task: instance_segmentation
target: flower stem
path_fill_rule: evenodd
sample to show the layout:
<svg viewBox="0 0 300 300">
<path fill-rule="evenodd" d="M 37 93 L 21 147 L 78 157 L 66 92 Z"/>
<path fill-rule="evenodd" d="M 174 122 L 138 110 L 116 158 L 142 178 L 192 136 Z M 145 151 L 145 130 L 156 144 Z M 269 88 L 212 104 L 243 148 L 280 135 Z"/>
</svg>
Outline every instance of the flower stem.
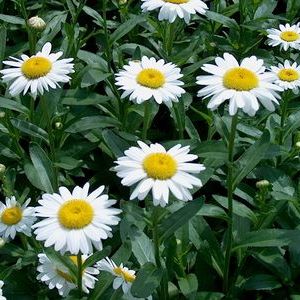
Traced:
<svg viewBox="0 0 300 300">
<path fill-rule="evenodd" d="M 151 118 L 151 103 L 149 101 L 145 101 L 144 106 L 144 118 L 143 123 L 142 138 L 143 140 L 147 139 L 147 133 L 150 126 Z"/>
<path fill-rule="evenodd" d="M 184 137 L 184 129 L 183 118 L 185 118 L 185 114 L 184 116 L 181 116 L 180 110 L 179 107 L 180 103 L 175 103 L 174 106 L 174 110 L 177 123 L 178 127 L 179 139 L 183 139 Z"/>
<path fill-rule="evenodd" d="M 228 145 L 228 162 L 227 185 L 228 209 L 228 222 L 227 239 L 225 257 L 225 267 L 224 274 L 223 289 L 225 293 L 228 291 L 228 286 L 229 274 L 231 255 L 233 239 L 233 194 L 234 190 L 233 179 L 233 170 L 234 148 L 234 143 L 236 131 L 238 120 L 238 116 L 237 114 L 232 117 L 230 135 Z"/>
<path fill-rule="evenodd" d="M 78 269 L 77 276 L 77 284 L 80 298 L 82 295 L 82 257 L 80 251 L 77 255 L 77 271 Z"/>
</svg>

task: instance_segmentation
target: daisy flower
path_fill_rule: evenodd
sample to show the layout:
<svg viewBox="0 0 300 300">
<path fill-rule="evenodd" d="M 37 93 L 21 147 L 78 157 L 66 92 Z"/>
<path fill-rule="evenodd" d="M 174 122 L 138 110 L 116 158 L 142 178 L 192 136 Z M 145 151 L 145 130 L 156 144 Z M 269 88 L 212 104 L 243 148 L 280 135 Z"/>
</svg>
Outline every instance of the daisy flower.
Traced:
<svg viewBox="0 0 300 300">
<path fill-rule="evenodd" d="M 2 288 L 4 284 L 4 283 L 1 279 L 0 281 L 0 300 L 6 300 L 6 297 L 3 296 L 3 293 Z"/>
<path fill-rule="evenodd" d="M 41 253 L 37 255 L 39 259 L 39 264 L 37 268 L 38 273 L 37 279 L 41 281 L 46 283 L 49 287 L 49 289 L 57 288 L 59 295 L 64 297 L 68 295 L 71 290 L 77 287 L 76 283 L 76 279 L 70 273 L 67 267 L 60 262 L 48 257 L 45 253 Z M 99 270 L 93 267 L 88 267 L 83 270 L 82 277 L 82 289 L 85 293 L 89 293 L 89 289 L 93 289 L 97 280 L 97 279 L 94 275 L 99 275 Z M 77 266 L 77 256 L 70 256 L 71 261 Z M 88 256 L 82 254 L 82 260 L 85 261 Z"/>
<path fill-rule="evenodd" d="M 224 101 L 229 100 L 229 111 L 230 115 L 235 115 L 239 107 L 248 115 L 254 116 L 259 107 L 258 99 L 265 108 L 271 111 L 275 111 L 274 103 L 278 104 L 279 94 L 275 91 L 282 91 L 282 88 L 273 84 L 274 76 L 271 72 L 266 73 L 263 60 L 258 59 L 254 56 L 244 58 L 240 65 L 232 54 L 224 53 L 224 58 L 218 57 L 215 60 L 216 65 L 206 64 L 201 68 L 212 75 L 197 77 L 197 84 L 206 86 L 198 91 L 198 97 L 205 96 L 204 99 L 211 97 L 207 107 L 212 110 L 217 109 Z"/>
<path fill-rule="evenodd" d="M 122 98 L 126 97 L 130 94 L 130 100 L 139 104 L 152 98 L 152 96 L 159 105 L 163 102 L 169 106 L 172 106 L 172 102 L 178 102 L 178 98 L 186 91 L 181 87 L 184 83 L 178 79 L 183 76 L 180 72 L 180 68 L 171 63 L 167 63 L 162 59 L 157 61 L 154 57 L 149 58 L 144 56 L 141 61 L 130 61 L 128 65 L 124 66 L 124 70 L 120 71 L 116 76 L 116 85 L 121 87 L 118 89 L 124 90 Z"/>
<path fill-rule="evenodd" d="M 59 83 L 67 83 L 71 78 L 67 75 L 74 72 L 73 68 L 74 64 L 72 63 L 73 58 L 59 59 L 63 54 L 63 52 L 51 53 L 52 44 L 48 41 L 37 54 L 30 57 L 25 54 L 21 55 L 21 59 L 10 56 L 10 60 L 3 61 L 4 64 L 12 67 L 0 71 L 3 75 L 4 82 L 11 82 L 9 88 L 9 92 L 13 97 L 23 92 L 24 96 L 29 90 L 35 98 L 38 93 L 43 94 L 44 90 L 49 91 L 49 87 L 54 88 L 59 87 Z"/>
<path fill-rule="evenodd" d="M 41 206 L 36 207 L 36 215 L 45 219 L 33 225 L 35 229 L 36 239 L 40 241 L 45 241 L 45 248 L 54 245 L 54 249 L 64 254 L 67 250 L 72 254 L 78 254 L 79 250 L 83 254 L 89 254 L 93 252 L 92 244 L 98 250 L 102 250 L 102 240 L 112 236 L 111 232 L 112 230 L 111 225 L 117 225 L 121 219 L 117 216 L 122 210 L 110 207 L 116 203 L 116 200 L 110 200 L 108 195 L 102 193 L 106 187 L 102 186 L 89 194 L 89 182 L 82 187 L 76 186 L 72 193 L 65 187 L 59 187 L 59 194 L 46 194 L 42 195 L 42 199 L 38 201 Z"/>
<path fill-rule="evenodd" d="M 299 49 L 300 47 L 300 31 L 299 24 L 290 26 L 291 25 L 287 24 L 285 26 L 281 24 L 280 26 L 279 24 L 279 30 L 274 28 L 270 29 L 267 29 L 268 37 L 269 38 L 267 42 L 268 44 L 269 45 L 274 47 L 280 45 L 281 50 L 283 48 L 286 52 L 290 46 L 292 48 Z"/>
<path fill-rule="evenodd" d="M 163 146 L 157 143 L 149 146 L 140 141 L 138 143 L 139 147 L 131 147 L 124 152 L 125 156 L 119 158 L 116 162 L 118 164 L 115 168 L 118 177 L 123 178 L 121 183 L 126 186 L 131 186 L 138 183 L 130 196 L 130 200 L 137 198 L 142 201 L 152 189 L 153 202 L 155 206 L 160 205 L 163 207 L 169 202 L 169 190 L 177 199 L 185 201 L 192 200 L 192 196 L 189 190 L 194 186 L 201 187 L 202 183 L 200 179 L 189 173 L 198 173 L 206 169 L 202 164 L 189 162 L 198 158 L 197 155 L 189 154 L 190 149 L 189 146 L 182 147 L 178 144 L 167 151 Z"/>
<path fill-rule="evenodd" d="M 27 207 L 30 202 L 29 198 L 22 206 L 17 202 L 14 196 L 10 198 L 6 198 L 5 204 L 0 201 L 0 236 L 7 240 L 9 238 L 14 239 L 17 232 L 22 233 L 28 236 L 31 236 L 31 226 L 36 220 L 35 216 L 35 212 L 33 207 Z"/>
<path fill-rule="evenodd" d="M 285 90 L 292 89 L 296 94 L 298 91 L 299 86 L 300 88 L 300 65 L 299 67 L 295 61 L 292 65 L 288 60 L 285 60 L 284 64 L 279 64 L 278 67 L 274 66 L 271 66 L 271 69 L 277 79 L 273 82 L 277 85 L 281 87 Z"/>
<path fill-rule="evenodd" d="M 177 17 L 183 19 L 188 24 L 192 15 L 197 13 L 201 14 L 205 14 L 205 13 L 208 8 L 204 2 L 200 0 L 141 0 L 144 2 L 141 7 L 143 12 L 151 11 L 160 8 L 160 11 L 158 17 L 159 20 L 167 20 L 171 23 L 173 23 Z"/>
<path fill-rule="evenodd" d="M 115 262 L 107 257 L 103 259 L 97 263 L 97 267 L 101 270 L 107 271 L 116 277 L 113 282 L 113 287 L 115 290 L 122 286 L 122 291 L 123 289 L 124 294 L 126 294 L 131 291 L 130 290 L 132 284 L 136 277 L 135 275 L 135 271 L 134 270 L 130 270 L 126 267 L 124 267 L 122 263 L 118 266 L 114 263 Z"/>
</svg>

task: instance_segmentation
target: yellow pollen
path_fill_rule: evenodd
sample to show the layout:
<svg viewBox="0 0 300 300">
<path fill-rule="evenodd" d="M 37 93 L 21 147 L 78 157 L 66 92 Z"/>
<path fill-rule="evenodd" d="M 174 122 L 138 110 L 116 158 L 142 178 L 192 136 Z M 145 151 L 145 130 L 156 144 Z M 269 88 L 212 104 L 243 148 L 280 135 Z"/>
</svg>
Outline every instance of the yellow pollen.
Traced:
<svg viewBox="0 0 300 300">
<path fill-rule="evenodd" d="M 31 57 L 22 64 L 21 68 L 23 75 L 29 79 L 36 79 L 47 75 L 50 71 L 52 67 L 52 64 L 50 60 L 44 57 Z"/>
<path fill-rule="evenodd" d="M 293 31 L 285 31 L 280 34 L 280 38 L 285 41 L 290 42 L 297 41 L 295 40 L 299 39 L 299 34 Z"/>
<path fill-rule="evenodd" d="M 21 208 L 17 207 L 14 207 L 10 208 L 6 208 L 3 212 L 1 216 L 1 221 L 6 225 L 10 225 L 8 226 L 14 225 L 20 222 L 22 218 L 22 212 Z"/>
<path fill-rule="evenodd" d="M 299 79 L 299 74 L 296 70 L 287 68 L 288 69 L 283 69 L 278 72 L 278 76 L 280 80 L 285 81 L 291 82 Z"/>
<path fill-rule="evenodd" d="M 143 167 L 145 171 L 150 178 L 162 180 L 166 180 L 174 176 L 177 170 L 177 163 L 171 155 L 164 153 L 153 153 L 146 156 L 143 162 Z"/>
<path fill-rule="evenodd" d="M 80 229 L 85 227 L 91 223 L 93 219 L 94 213 L 92 206 L 86 201 L 81 199 L 75 199 L 67 201 L 65 204 L 64 203 L 61 207 L 58 212 L 58 217 L 60 224 L 64 227 L 68 229 Z"/>
<path fill-rule="evenodd" d="M 137 81 L 140 85 L 154 89 L 156 89 L 164 85 L 165 81 L 165 77 L 163 73 L 160 71 L 156 69 L 150 68 L 146 68 L 148 69 L 144 69 L 138 74 L 136 79 Z"/>
<path fill-rule="evenodd" d="M 175 4 L 180 4 L 189 2 L 189 0 L 165 0 L 163 1 Z"/>
<path fill-rule="evenodd" d="M 132 283 L 135 280 L 136 276 L 132 274 L 131 274 L 127 271 L 120 267 L 117 267 L 113 269 L 114 273 L 119 276 L 123 278 L 126 282 Z"/>
<path fill-rule="evenodd" d="M 237 67 L 230 69 L 224 74 L 223 79 L 223 84 L 226 88 L 231 89 L 233 89 L 239 91 L 248 91 L 252 89 L 257 87 L 259 83 L 259 79 L 258 78 L 254 72 L 248 69 L 241 67 Z"/>
</svg>

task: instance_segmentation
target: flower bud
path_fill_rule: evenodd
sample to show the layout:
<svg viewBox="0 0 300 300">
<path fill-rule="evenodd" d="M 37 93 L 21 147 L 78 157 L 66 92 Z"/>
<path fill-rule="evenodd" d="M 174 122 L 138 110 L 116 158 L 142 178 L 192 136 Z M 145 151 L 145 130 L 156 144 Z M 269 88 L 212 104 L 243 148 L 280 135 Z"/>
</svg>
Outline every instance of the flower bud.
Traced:
<svg viewBox="0 0 300 300">
<path fill-rule="evenodd" d="M 5 165 L 1 164 L 0 165 L 0 176 L 4 174 L 6 170 L 6 169 Z"/>
<path fill-rule="evenodd" d="M 0 248 L 2 248 L 5 244 L 5 240 L 2 238 L 0 238 Z"/>
<path fill-rule="evenodd" d="M 119 0 L 119 4 L 122 5 L 123 5 L 127 4 L 128 0 Z"/>
<path fill-rule="evenodd" d="M 265 188 L 270 186 L 270 182 L 267 180 L 261 180 L 256 183 L 256 187 L 259 189 Z"/>
<path fill-rule="evenodd" d="M 0 111 L 0 118 L 4 118 L 5 116 L 5 112 L 4 111 Z"/>
<path fill-rule="evenodd" d="M 43 31 L 45 29 L 46 25 L 45 21 L 41 18 L 37 16 L 33 16 L 35 17 L 31 17 L 28 21 L 28 23 L 29 27 L 30 27 L 34 29 L 39 31 Z"/>
<path fill-rule="evenodd" d="M 295 147 L 299 149 L 300 149 L 300 141 L 298 141 L 297 143 L 296 141 Z"/>
<path fill-rule="evenodd" d="M 58 129 L 62 129 L 63 125 L 61 122 L 56 122 L 55 124 L 55 128 Z"/>
</svg>

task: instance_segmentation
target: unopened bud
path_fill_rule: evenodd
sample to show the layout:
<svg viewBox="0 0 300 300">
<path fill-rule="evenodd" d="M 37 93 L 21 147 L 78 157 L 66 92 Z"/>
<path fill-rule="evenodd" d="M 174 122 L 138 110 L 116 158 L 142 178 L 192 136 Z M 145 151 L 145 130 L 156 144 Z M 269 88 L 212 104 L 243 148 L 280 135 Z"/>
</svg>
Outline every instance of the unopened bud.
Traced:
<svg viewBox="0 0 300 300">
<path fill-rule="evenodd" d="M 0 248 L 2 248 L 5 244 L 5 240 L 2 238 L 0 238 Z"/>
<path fill-rule="evenodd" d="M 123 5 L 127 4 L 128 0 L 119 0 L 119 4 L 122 5 Z"/>
<path fill-rule="evenodd" d="M 297 143 L 296 141 L 295 147 L 299 149 L 300 149 L 300 141 L 298 141 Z"/>
<path fill-rule="evenodd" d="M 259 189 L 265 188 L 269 186 L 270 186 L 270 182 L 267 180 L 262 180 L 260 181 L 259 181 L 256 183 L 256 187 Z"/>
<path fill-rule="evenodd" d="M 5 112 L 4 111 L 0 111 L 0 118 L 4 118 L 5 116 Z"/>
<path fill-rule="evenodd" d="M 3 175 L 5 173 L 6 169 L 5 165 L 1 164 L 0 165 L 0 175 Z"/>
<path fill-rule="evenodd" d="M 62 129 L 63 125 L 61 122 L 56 122 L 55 124 L 55 128 L 58 129 Z"/>
<path fill-rule="evenodd" d="M 39 31 L 43 31 L 45 29 L 46 25 L 45 21 L 41 18 L 37 16 L 33 16 L 35 17 L 31 17 L 28 21 L 28 25 L 32 28 Z"/>
</svg>

